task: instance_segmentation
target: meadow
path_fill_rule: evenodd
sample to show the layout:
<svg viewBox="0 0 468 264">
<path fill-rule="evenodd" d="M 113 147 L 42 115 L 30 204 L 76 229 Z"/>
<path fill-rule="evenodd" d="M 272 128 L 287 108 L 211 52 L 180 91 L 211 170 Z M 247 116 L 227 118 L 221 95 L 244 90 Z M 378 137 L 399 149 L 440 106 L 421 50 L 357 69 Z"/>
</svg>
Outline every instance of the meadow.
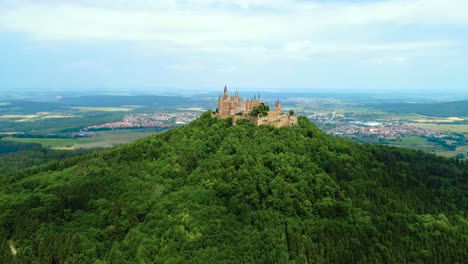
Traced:
<svg viewBox="0 0 468 264">
<path fill-rule="evenodd" d="M 82 106 L 79 106 L 75 107 L 71 107 L 71 109 L 78 110 L 84 112 L 96 111 L 101 112 L 128 112 L 134 110 L 134 107 L 94 107 Z"/>
<path fill-rule="evenodd" d="M 61 147 L 68 147 L 77 146 L 83 144 L 94 142 L 94 140 L 90 139 L 74 139 L 52 138 L 21 138 L 7 137 L 0 140 L 3 140 L 24 143 L 36 143 L 40 144 L 44 147 L 56 148 Z"/>
<path fill-rule="evenodd" d="M 431 123 L 412 123 L 411 125 L 418 127 L 430 129 L 445 131 L 468 134 L 468 124 L 449 124 Z"/>
<path fill-rule="evenodd" d="M 93 136 L 82 138 L 73 139 L 57 138 L 23 138 L 7 137 L 0 140 L 24 143 L 36 143 L 40 144 L 44 147 L 49 147 L 53 149 L 69 150 L 83 148 L 110 148 L 117 145 L 130 143 L 140 138 L 148 136 L 157 133 L 156 131 L 149 129 L 134 129 L 130 130 L 125 130 L 103 131 L 95 132 Z"/>
<path fill-rule="evenodd" d="M 400 139 L 394 140 L 388 140 L 389 145 L 394 146 L 400 147 L 404 147 L 421 150 L 428 152 L 437 152 L 444 151 L 444 149 L 436 143 L 430 142 L 425 138 L 417 136 L 407 136 L 403 137 L 398 138 Z"/>
</svg>

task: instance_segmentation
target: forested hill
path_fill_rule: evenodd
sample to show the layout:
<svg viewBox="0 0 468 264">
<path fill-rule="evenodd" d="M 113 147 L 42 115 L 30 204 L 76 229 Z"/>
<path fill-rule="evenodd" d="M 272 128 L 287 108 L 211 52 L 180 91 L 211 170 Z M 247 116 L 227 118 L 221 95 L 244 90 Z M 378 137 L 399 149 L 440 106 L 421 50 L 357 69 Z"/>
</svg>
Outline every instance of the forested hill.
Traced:
<svg viewBox="0 0 468 264">
<path fill-rule="evenodd" d="M 464 101 L 458 101 L 438 103 L 405 103 L 385 104 L 376 106 L 376 108 L 391 112 L 398 113 L 413 113 L 431 116 L 451 117 L 454 116 L 460 117 L 464 117 L 468 116 L 468 100 Z"/>
<path fill-rule="evenodd" d="M 249 122 L 242 122 L 237 126 L 231 126 L 229 120 L 215 120 L 207 113 L 191 124 L 116 148 L 0 176 L 0 263 L 358 263 L 461 263 L 468 259 L 467 182 L 468 171 L 467 164 L 410 150 L 361 144 L 325 135 L 305 118 L 299 118 L 299 126 L 277 129 L 266 126 L 257 127 Z"/>
</svg>

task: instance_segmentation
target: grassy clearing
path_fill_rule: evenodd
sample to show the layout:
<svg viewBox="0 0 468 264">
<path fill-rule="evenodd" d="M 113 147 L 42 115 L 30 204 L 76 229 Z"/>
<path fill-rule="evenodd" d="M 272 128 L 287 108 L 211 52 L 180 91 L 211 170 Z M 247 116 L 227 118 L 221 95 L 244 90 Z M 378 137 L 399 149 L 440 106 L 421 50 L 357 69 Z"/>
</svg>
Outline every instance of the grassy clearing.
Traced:
<svg viewBox="0 0 468 264">
<path fill-rule="evenodd" d="M 433 118 L 425 119 L 418 119 L 414 120 L 415 122 L 422 123 L 445 123 L 458 122 L 463 121 L 466 119 L 455 117 L 451 117 L 447 118 L 443 118 L 431 119 Z"/>
<path fill-rule="evenodd" d="M 98 148 L 96 147 L 104 148 L 108 148 L 113 147 L 117 145 L 130 143 L 140 138 L 146 137 L 157 133 L 158 132 L 153 132 L 146 130 L 118 130 L 116 131 L 108 131 L 96 132 L 95 136 L 91 137 L 95 141 L 88 143 L 80 145 L 76 147 L 85 148 Z"/>
<path fill-rule="evenodd" d="M 0 119 L 19 119 L 14 121 L 15 122 L 32 122 L 40 120 L 48 119 L 67 118 L 72 118 L 77 117 L 79 116 L 71 115 L 52 114 L 50 113 L 44 112 L 42 113 L 33 114 L 27 115 L 16 115 L 12 114 L 8 115 L 2 115 L 1 114 Z"/>
<path fill-rule="evenodd" d="M 117 145 L 130 143 L 140 138 L 149 136 L 157 133 L 157 132 L 141 129 L 143 130 L 128 130 L 104 131 L 96 132 L 94 136 L 90 137 L 74 139 L 48 138 L 15 138 L 11 137 L 3 138 L 2 140 L 12 141 L 24 143 L 38 143 L 45 147 L 50 147 L 54 149 L 61 149 L 94 148 L 110 148 Z"/>
<path fill-rule="evenodd" d="M 72 109 L 77 110 L 84 112 L 96 111 L 109 112 L 126 112 L 131 111 L 135 109 L 134 107 L 84 107 L 78 106 L 80 107 L 72 107 Z"/>
<path fill-rule="evenodd" d="M 11 135 L 20 134 L 24 134 L 24 132 L 0 132 L 0 135 Z"/>
<path fill-rule="evenodd" d="M 465 160 L 468 160 L 468 146 L 460 146 L 462 147 L 458 147 L 455 151 L 445 151 L 437 152 L 436 154 L 441 156 L 448 157 L 454 157 L 458 154 L 463 154 Z"/>
<path fill-rule="evenodd" d="M 203 108 L 193 107 L 191 108 L 176 108 L 177 110 L 182 111 L 199 111 L 203 112 L 207 110 Z"/>
<path fill-rule="evenodd" d="M 90 143 L 94 141 L 93 139 L 73 139 L 51 138 L 20 138 L 6 137 L 8 138 L 3 138 L 2 140 L 18 142 L 23 143 L 36 143 L 40 144 L 45 147 L 57 148 L 58 147 L 70 147 L 83 144 Z"/>
<path fill-rule="evenodd" d="M 414 136 L 410 136 L 406 137 L 402 137 L 398 140 L 392 141 L 394 140 L 388 141 L 390 146 L 403 147 L 420 150 L 431 153 L 441 156 L 448 157 L 454 157 L 458 154 L 463 154 L 465 157 L 465 159 L 468 159 L 468 146 L 459 146 L 455 151 L 450 151 L 445 149 L 441 146 L 435 143 L 427 141 L 427 139 L 422 137 Z"/>
<path fill-rule="evenodd" d="M 429 129 L 431 129 L 445 131 L 460 133 L 468 133 L 468 124 L 440 124 L 422 123 L 412 123 L 411 125 L 418 127 Z"/>
<path fill-rule="evenodd" d="M 9 115 L 0 115 L 0 119 L 29 119 L 38 117 L 39 116 L 35 114 L 33 115 L 15 115 L 11 114 Z"/>
<path fill-rule="evenodd" d="M 427 139 L 425 138 L 420 137 L 416 136 L 409 136 L 405 137 L 402 137 L 398 140 L 393 141 L 388 141 L 390 145 L 400 147 L 404 147 L 421 150 L 428 152 L 434 152 L 443 151 L 444 149 L 440 146 L 432 142 L 427 141 Z"/>
<path fill-rule="evenodd" d="M 14 122 L 33 122 L 46 119 L 53 119 L 70 118 L 74 118 L 79 116 L 69 115 L 62 115 L 64 116 L 58 115 L 48 115 L 46 116 L 39 116 L 35 118 L 29 118 L 17 120 Z"/>
</svg>

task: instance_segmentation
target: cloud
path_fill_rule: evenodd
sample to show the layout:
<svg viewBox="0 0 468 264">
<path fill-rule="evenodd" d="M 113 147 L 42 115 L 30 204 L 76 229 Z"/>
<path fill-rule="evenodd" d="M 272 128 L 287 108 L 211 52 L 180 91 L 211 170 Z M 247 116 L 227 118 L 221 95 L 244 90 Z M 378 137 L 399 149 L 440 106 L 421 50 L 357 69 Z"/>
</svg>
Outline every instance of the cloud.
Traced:
<svg viewBox="0 0 468 264">
<path fill-rule="evenodd" d="M 416 41 L 406 36 L 422 28 L 463 28 L 465 31 L 468 26 L 468 0 L 400 0 L 355 2 L 339 1 L 248 0 L 193 0 L 189 1 L 175 0 L 81 0 L 77 1 L 65 0 L 31 1 L 0 0 L 4 7 L 0 9 L 0 30 L 25 34 L 39 41 L 83 42 L 128 41 L 152 46 L 156 49 L 168 51 L 183 50 L 208 53 L 227 53 L 259 58 L 282 58 L 286 57 L 300 59 L 306 56 L 326 55 L 331 53 L 388 52 L 417 49 L 437 49 L 446 48 L 456 42 L 465 40 L 440 39 L 438 35 L 427 33 L 424 41 Z"/>
<path fill-rule="evenodd" d="M 301 42 L 295 42 L 287 43 L 283 50 L 293 53 L 298 53 L 306 55 L 329 53 L 348 53 L 377 52 L 404 51 L 424 50 L 445 47 L 454 46 L 457 44 L 452 41 L 438 41 L 416 42 L 399 42 L 395 43 L 373 44 L 345 43 L 315 43 L 308 41 Z"/>
</svg>

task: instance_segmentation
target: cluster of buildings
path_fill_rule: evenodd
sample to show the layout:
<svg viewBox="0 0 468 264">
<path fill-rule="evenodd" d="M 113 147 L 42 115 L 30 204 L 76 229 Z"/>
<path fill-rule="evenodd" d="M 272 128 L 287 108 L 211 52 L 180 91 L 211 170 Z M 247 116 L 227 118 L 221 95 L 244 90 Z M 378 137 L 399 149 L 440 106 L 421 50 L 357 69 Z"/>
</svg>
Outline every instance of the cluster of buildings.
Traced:
<svg viewBox="0 0 468 264">
<path fill-rule="evenodd" d="M 296 125 L 298 124 L 297 116 L 290 114 L 286 115 L 281 112 L 281 102 L 277 100 L 275 103 L 275 109 L 270 111 L 266 102 L 262 101 L 259 95 L 252 98 L 245 99 L 239 96 L 237 90 L 233 96 L 229 96 L 227 87 L 225 85 L 223 95 L 218 97 L 218 107 L 215 113 L 213 113 L 213 117 L 226 118 L 231 117 L 234 126 L 237 120 L 242 119 L 248 119 L 257 125 L 271 125 L 275 127 L 285 127 Z M 251 113 L 257 109 L 261 109 L 266 111 L 263 114 L 259 112 L 254 115 Z"/>
<path fill-rule="evenodd" d="M 329 129 L 325 131 L 326 133 L 338 136 L 346 136 L 353 135 L 374 137 L 390 139 L 395 138 L 399 136 L 411 135 L 441 138 L 448 136 L 447 132 L 437 130 L 422 128 L 414 126 L 403 124 L 399 124 L 398 122 L 378 123 L 373 122 L 369 123 L 361 123 L 357 124 L 340 122 L 335 122 L 336 127 Z"/>
<path fill-rule="evenodd" d="M 114 129 L 137 128 L 148 128 L 155 127 L 168 128 L 177 125 L 189 123 L 199 117 L 199 114 L 193 113 L 156 113 L 148 114 L 142 113 L 144 114 L 133 114 L 124 116 L 123 120 L 119 122 L 113 122 L 97 125 L 90 126 L 84 129 L 86 131 L 90 130 L 107 129 Z"/>
</svg>

